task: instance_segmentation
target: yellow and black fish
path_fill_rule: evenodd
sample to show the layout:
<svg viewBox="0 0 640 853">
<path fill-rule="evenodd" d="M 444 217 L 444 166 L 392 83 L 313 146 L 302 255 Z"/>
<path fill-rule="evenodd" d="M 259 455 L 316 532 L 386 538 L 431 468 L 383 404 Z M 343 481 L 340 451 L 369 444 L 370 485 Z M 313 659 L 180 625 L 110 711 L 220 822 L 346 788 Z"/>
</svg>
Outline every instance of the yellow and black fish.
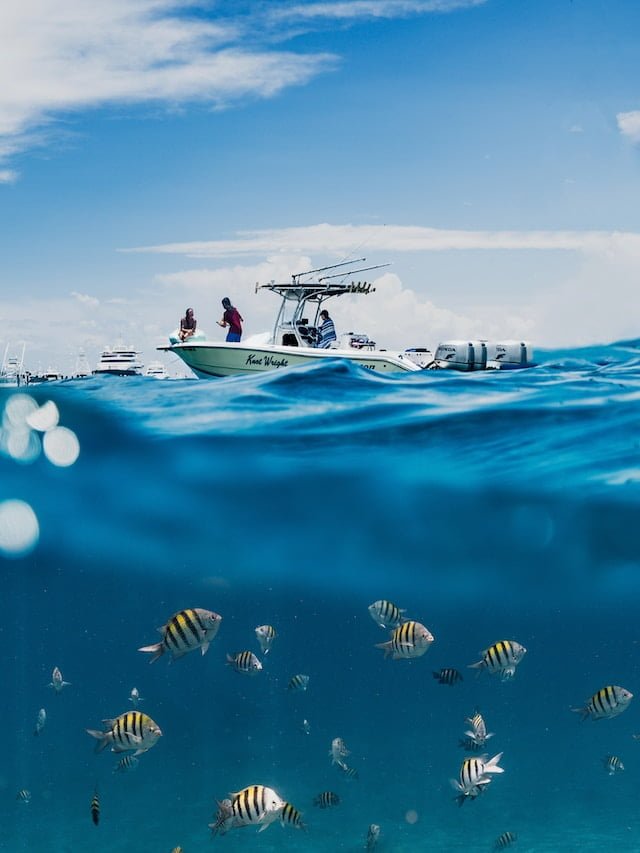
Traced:
<svg viewBox="0 0 640 853">
<path fill-rule="evenodd" d="M 269 625 L 262 625 L 255 628 L 256 637 L 261 648 L 262 653 L 266 655 L 270 650 L 273 643 L 277 635 L 277 633 L 273 626 Z"/>
<path fill-rule="evenodd" d="M 516 667 L 528 650 L 518 642 L 511 640 L 503 640 L 495 643 L 488 648 L 481 652 L 481 660 L 468 666 L 476 669 L 485 670 L 491 674 L 498 674 L 502 680 L 506 680 L 514 676 Z"/>
<path fill-rule="evenodd" d="M 434 637 L 426 627 L 418 622 L 409 620 L 396 627 L 391 633 L 391 639 L 384 643 L 376 644 L 376 648 L 384 649 L 384 658 L 391 656 L 393 660 L 418 658 L 423 655 L 434 641 Z"/>
<path fill-rule="evenodd" d="M 605 769 L 610 776 L 615 775 L 617 772 L 624 771 L 624 764 L 618 756 L 612 755 L 607 755 L 602 760 Z"/>
<path fill-rule="evenodd" d="M 584 720 L 588 718 L 595 719 L 606 719 L 614 717 L 622 713 L 628 706 L 633 697 L 632 693 L 624 688 L 614 685 L 609 685 L 600 689 L 590 698 L 585 706 L 581 708 L 574 708 L 573 711 L 581 714 L 581 719 Z"/>
<path fill-rule="evenodd" d="M 249 651 L 243 651 L 231 655 L 227 653 L 227 663 L 237 672 L 248 675 L 255 675 L 263 669 L 262 664 L 253 652 Z"/>
<path fill-rule="evenodd" d="M 100 819 L 100 803 L 97 789 L 96 789 L 92 798 L 90 806 L 90 811 L 92 820 L 94 825 L 98 826 Z"/>
<path fill-rule="evenodd" d="M 103 720 L 107 728 L 105 732 L 87 729 L 87 733 L 99 741 L 95 748 L 95 752 L 100 752 L 110 744 L 113 752 L 123 752 L 135 749 L 134 756 L 140 755 L 150 749 L 161 736 L 162 732 L 156 723 L 145 713 L 136 710 L 126 712 L 113 719 Z"/>
<path fill-rule="evenodd" d="M 279 817 L 285 803 L 273 789 L 259 784 L 249 786 L 235 793 L 231 793 L 229 798 L 218 802 L 218 810 L 215 822 L 209 825 L 213 834 L 225 834 L 229 829 L 252 825 L 260 826 L 259 831 L 266 829 L 271 823 Z"/>
<path fill-rule="evenodd" d="M 394 603 L 383 599 L 375 602 L 368 607 L 368 611 L 372 618 L 381 628 L 392 629 L 398 626 L 404 621 L 406 621 L 404 616 L 405 610 L 397 607 Z"/>
<path fill-rule="evenodd" d="M 201 648 L 203 656 L 218 632 L 222 618 L 217 613 L 199 608 L 189 608 L 178 612 L 171 617 L 164 626 L 158 629 L 162 636 L 162 642 L 139 648 L 139 651 L 152 654 L 151 664 L 167 651 L 175 661 L 194 649 Z"/>
<path fill-rule="evenodd" d="M 494 850 L 502 850 L 507 848 L 514 844 L 517 840 L 516 834 L 510 831 L 505 831 L 497 838 L 494 844 Z"/>
<path fill-rule="evenodd" d="M 280 817 L 282 827 L 286 824 L 298 829 L 306 830 L 307 826 L 303 823 L 301 814 L 291 803 L 285 802 Z"/>
<path fill-rule="evenodd" d="M 325 791 L 314 798 L 313 803 L 316 806 L 322 809 L 338 805 L 340 803 L 340 799 L 338 795 L 331 791 Z"/>
<path fill-rule="evenodd" d="M 310 678 L 308 675 L 301 674 L 297 674 L 292 676 L 287 686 L 289 691 L 296 692 L 306 691 L 307 690 Z"/>
<path fill-rule="evenodd" d="M 463 681 L 463 676 L 456 668 L 443 668 L 438 671 L 433 671 L 433 677 L 441 684 L 452 686 L 461 681 Z"/>
</svg>

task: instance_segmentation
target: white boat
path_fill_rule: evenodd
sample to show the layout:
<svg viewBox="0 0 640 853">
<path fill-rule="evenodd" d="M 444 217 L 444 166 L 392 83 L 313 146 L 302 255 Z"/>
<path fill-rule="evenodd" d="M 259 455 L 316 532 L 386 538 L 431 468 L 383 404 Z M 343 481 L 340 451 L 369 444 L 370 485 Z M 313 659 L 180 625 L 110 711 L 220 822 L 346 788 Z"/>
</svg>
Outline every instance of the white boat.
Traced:
<svg viewBox="0 0 640 853">
<path fill-rule="evenodd" d="M 500 344 L 492 344 L 485 341 L 455 341 L 440 343 L 434 355 L 428 347 L 421 346 L 398 350 L 381 349 L 365 333 L 347 332 L 327 348 L 317 347 L 319 317 L 322 306 L 326 300 L 348 294 L 366 296 L 376 290 L 369 282 L 352 280 L 347 283 L 343 279 L 386 265 L 353 269 L 354 263 L 363 262 L 365 258 L 293 275 L 291 283 L 271 283 L 256 286 L 256 291 L 266 289 L 279 295 L 281 302 L 272 333 L 264 343 L 250 340 L 240 343 L 213 342 L 201 331 L 184 343 L 179 340 L 177 332 L 170 334 L 170 344 L 157 349 L 174 353 L 200 378 L 231 376 L 318 363 L 328 358 L 342 358 L 370 370 L 382 373 L 415 372 L 427 369 L 452 369 L 465 371 L 525 367 L 531 365 L 531 349 L 525 342 L 511 341 Z M 334 272 L 340 267 L 349 267 L 346 271 Z M 325 273 L 314 280 L 309 279 L 313 275 Z"/>
<path fill-rule="evenodd" d="M 122 344 L 118 342 L 113 348 L 107 347 L 103 350 L 100 360 L 97 366 L 93 371 L 93 375 L 106 375 L 131 376 L 142 375 L 142 371 L 143 365 L 138 358 L 139 353 L 131 347 L 126 347 Z"/>
<path fill-rule="evenodd" d="M 147 377 L 158 379 L 167 379 L 168 375 L 164 364 L 160 361 L 151 361 L 147 366 L 144 375 Z"/>
<path fill-rule="evenodd" d="M 36 384 L 55 381 L 59 381 L 64 378 L 63 374 L 51 368 L 45 371 L 40 370 L 35 373 L 28 373 L 28 384 Z"/>
<path fill-rule="evenodd" d="M 0 387 L 15 387 L 27 383 L 27 373 L 24 367 L 25 343 L 14 345 L 7 343 L 4 353 L 2 364 L 0 367 Z"/>
<path fill-rule="evenodd" d="M 366 334 L 350 332 L 343 335 L 328 348 L 317 347 L 319 313 L 326 300 L 348 294 L 368 295 L 376 290 L 367 281 L 335 282 L 336 278 L 345 278 L 377 267 L 353 269 L 354 261 L 292 275 L 291 283 L 270 283 L 256 286 L 256 290 L 266 289 L 281 296 L 281 303 L 270 339 L 264 343 L 251 342 L 241 343 L 211 342 L 202 332 L 182 344 L 174 333 L 170 337 L 170 345 L 157 348 L 174 353 L 198 376 L 203 378 L 229 376 L 318 363 L 329 358 L 343 358 L 368 369 L 386 373 L 408 371 L 418 371 L 432 364 L 434 360 L 432 353 L 423 347 L 402 351 L 379 349 Z M 334 270 L 344 266 L 351 267 L 345 272 L 327 274 L 311 281 L 309 276 Z"/>
</svg>

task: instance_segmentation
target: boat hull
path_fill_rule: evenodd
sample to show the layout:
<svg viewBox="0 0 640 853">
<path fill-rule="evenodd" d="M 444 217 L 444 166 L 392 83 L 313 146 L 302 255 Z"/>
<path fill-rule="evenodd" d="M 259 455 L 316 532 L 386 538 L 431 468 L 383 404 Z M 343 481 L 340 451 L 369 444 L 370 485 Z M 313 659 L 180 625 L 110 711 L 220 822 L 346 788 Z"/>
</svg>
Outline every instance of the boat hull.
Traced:
<svg viewBox="0 0 640 853">
<path fill-rule="evenodd" d="M 160 347 L 160 350 L 175 353 L 199 378 L 209 378 L 251 374 L 312 364 L 328 359 L 345 358 L 353 363 L 370 370 L 382 373 L 413 372 L 422 369 L 401 353 L 392 352 L 327 349 L 309 349 L 266 345 L 255 346 L 239 343 L 215 343 L 196 342 Z"/>
</svg>

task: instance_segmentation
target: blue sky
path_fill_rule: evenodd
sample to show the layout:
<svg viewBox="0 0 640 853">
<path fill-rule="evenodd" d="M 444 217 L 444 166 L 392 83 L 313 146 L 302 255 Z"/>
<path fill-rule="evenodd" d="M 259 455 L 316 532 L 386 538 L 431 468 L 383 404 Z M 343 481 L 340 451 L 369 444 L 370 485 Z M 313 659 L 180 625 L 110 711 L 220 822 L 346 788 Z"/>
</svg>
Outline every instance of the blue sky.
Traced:
<svg viewBox="0 0 640 853">
<path fill-rule="evenodd" d="M 0 213 L 2 342 L 26 340 L 28 366 L 70 370 L 80 346 L 94 363 L 102 347 L 122 338 L 152 360 L 188 304 L 211 337 L 224 335 L 215 324 L 222 296 L 230 295 L 245 317 L 246 336 L 269 329 L 277 306 L 269 293 L 254 294 L 254 284 L 354 256 L 392 265 L 380 274 L 375 295 L 336 302 L 332 312 L 338 328 L 367 332 L 388 347 L 431 345 L 450 337 L 527 338 L 534 346 L 579 345 L 637 336 L 640 311 L 637 280 L 640 255 L 640 91 L 637 70 L 640 41 L 640 6 L 631 0 L 536 0 L 327 0 L 184 3 L 165 0 L 23 0 L 0 8 Z"/>
</svg>

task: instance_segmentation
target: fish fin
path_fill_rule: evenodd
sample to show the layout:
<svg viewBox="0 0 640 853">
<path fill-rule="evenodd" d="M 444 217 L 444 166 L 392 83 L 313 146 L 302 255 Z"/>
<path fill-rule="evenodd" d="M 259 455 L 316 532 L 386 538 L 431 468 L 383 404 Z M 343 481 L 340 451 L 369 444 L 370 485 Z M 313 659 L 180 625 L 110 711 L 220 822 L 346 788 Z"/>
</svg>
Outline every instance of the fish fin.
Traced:
<svg viewBox="0 0 640 853">
<path fill-rule="evenodd" d="M 577 708 L 572 708 L 570 709 L 572 712 L 581 714 L 581 721 L 583 721 L 587 719 L 589 715 L 589 712 L 586 706 L 585 707 Z"/>
<path fill-rule="evenodd" d="M 152 654 L 153 656 L 149 662 L 152 663 L 164 654 L 164 645 L 161 641 L 160 643 L 154 644 L 147 646 L 139 648 L 138 651 Z"/>
<path fill-rule="evenodd" d="M 106 733 L 101 731 L 86 729 L 87 733 L 98 740 L 98 742 L 95 747 L 95 752 L 98 753 L 102 752 L 108 745 L 110 739 L 109 736 L 109 732 Z"/>
<path fill-rule="evenodd" d="M 206 653 L 209 647 L 209 643 L 208 641 L 204 643 L 203 643 L 201 647 L 202 650 L 201 653 L 203 657 Z"/>
<path fill-rule="evenodd" d="M 452 788 L 456 791 L 461 792 L 464 790 L 462 786 L 458 781 L 454 779 L 450 779 L 450 784 Z"/>
<path fill-rule="evenodd" d="M 481 660 L 477 662 L 469 665 L 468 664 L 467 668 L 481 669 L 485 667 L 486 665 L 484 660 Z"/>
<path fill-rule="evenodd" d="M 498 766 L 498 763 L 502 757 L 503 751 L 494 756 L 489 762 L 485 763 L 484 768 L 484 773 L 503 773 L 504 769 Z"/>
</svg>

